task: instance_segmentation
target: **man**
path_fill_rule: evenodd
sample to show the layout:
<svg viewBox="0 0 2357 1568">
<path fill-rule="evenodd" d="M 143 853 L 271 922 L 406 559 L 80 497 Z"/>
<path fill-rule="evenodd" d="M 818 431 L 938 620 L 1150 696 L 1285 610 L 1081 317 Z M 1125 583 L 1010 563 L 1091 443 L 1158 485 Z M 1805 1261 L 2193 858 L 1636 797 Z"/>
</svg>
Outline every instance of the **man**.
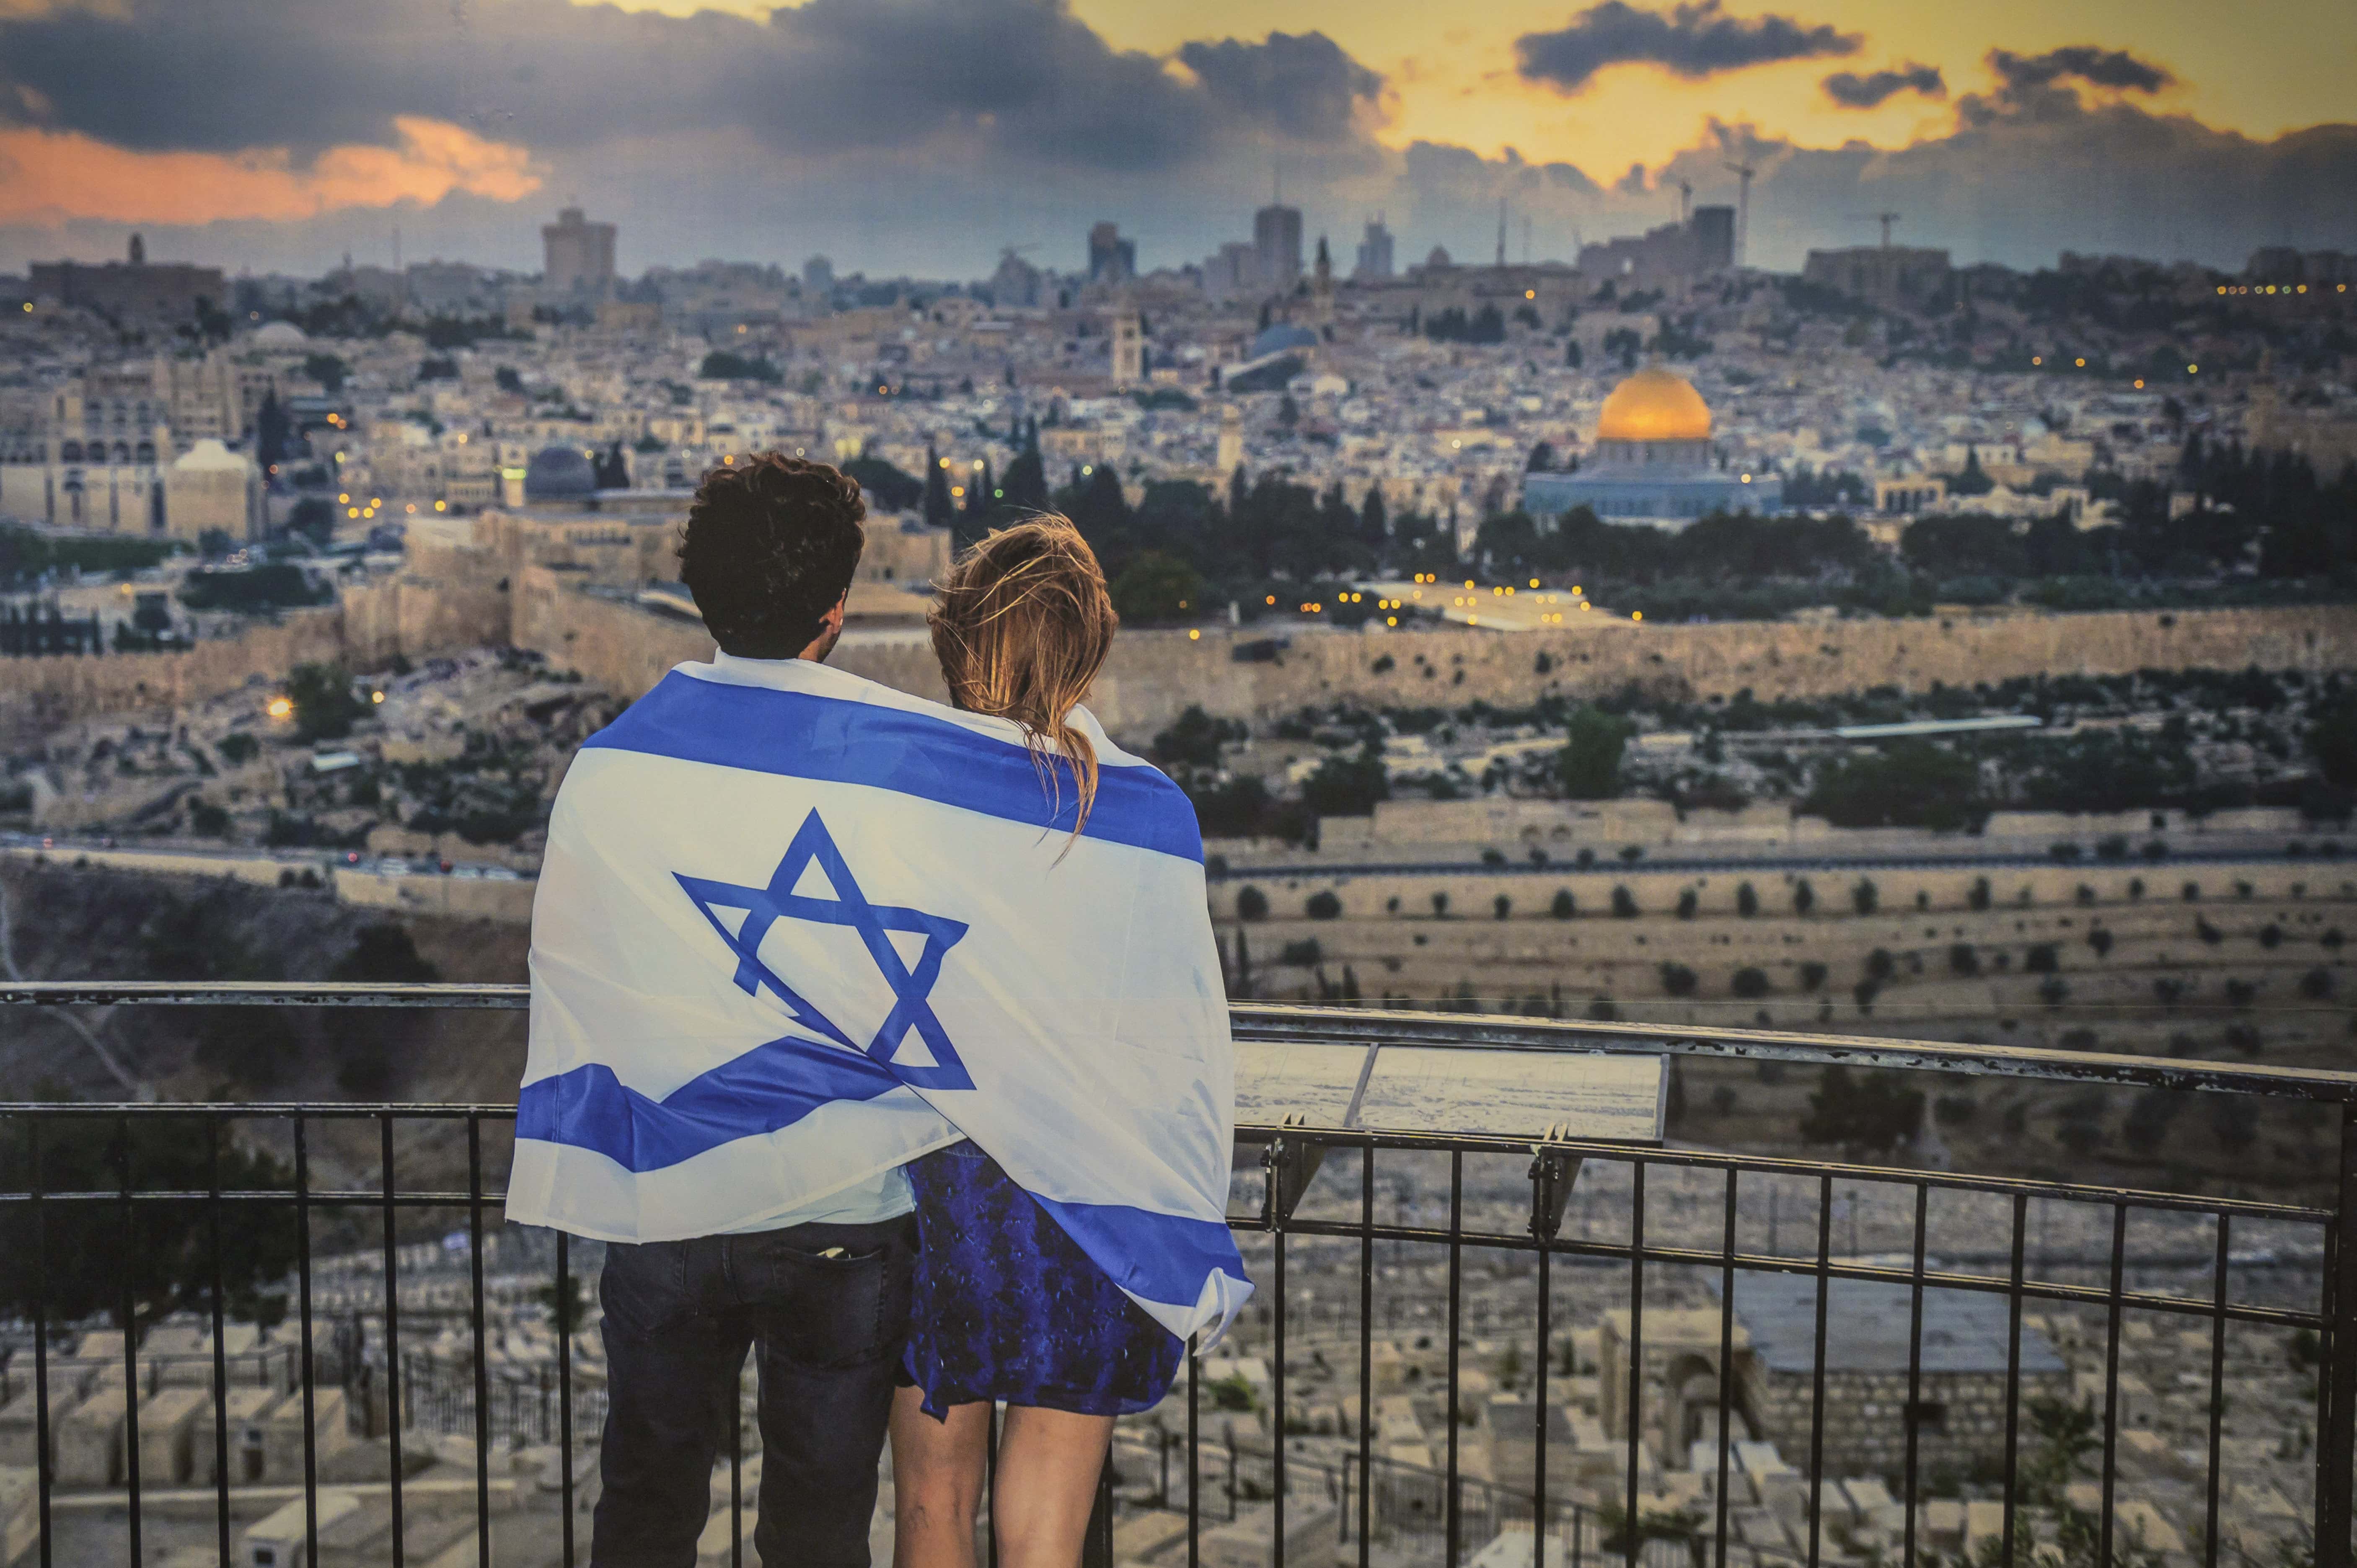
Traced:
<svg viewBox="0 0 2357 1568">
<path fill-rule="evenodd" d="M 727 1445 L 748 1348 L 759 1348 L 761 1464 L 756 1547 L 771 1568 L 866 1568 L 880 1455 L 908 1314 L 915 1235 L 908 1182 L 897 1164 L 817 1199 L 726 1233 L 610 1246 L 599 1290 L 609 1383 L 592 1555 L 594 1568 L 692 1568 L 710 1506 L 712 1470 Z M 845 596 L 864 547 L 864 503 L 857 482 L 825 465 L 770 453 L 708 473 L 694 499 L 679 551 L 681 572 L 726 663 L 753 677 L 790 660 L 824 661 L 843 631 Z M 536 908 L 534 1031 L 540 1031 L 543 925 L 586 917 L 626 929 L 651 913 L 607 900 L 595 910 Z M 589 832 L 630 832 L 633 824 L 594 804 Z M 539 1223 L 566 1224 L 561 1200 L 528 1202 Z M 696 799 L 673 799 L 666 808 L 684 815 L 699 811 Z M 748 1187 L 742 1169 L 716 1206 Z M 789 1156 L 771 1147 L 755 1155 L 782 1164 Z M 791 1188 L 801 1174 L 780 1171 L 778 1186 Z M 543 881 L 544 900 L 565 883 Z"/>
</svg>

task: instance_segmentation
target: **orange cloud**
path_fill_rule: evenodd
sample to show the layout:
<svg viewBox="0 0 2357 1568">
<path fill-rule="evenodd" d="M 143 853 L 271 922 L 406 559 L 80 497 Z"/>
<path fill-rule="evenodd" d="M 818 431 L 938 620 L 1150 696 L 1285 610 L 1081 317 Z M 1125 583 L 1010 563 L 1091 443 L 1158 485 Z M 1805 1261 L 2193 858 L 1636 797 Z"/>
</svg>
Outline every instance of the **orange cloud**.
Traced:
<svg viewBox="0 0 2357 1568">
<path fill-rule="evenodd" d="M 187 226 L 231 220 L 297 220 L 343 208 L 382 208 L 407 201 L 428 207 L 456 191 L 514 202 L 538 190 L 542 183 L 522 146 L 483 139 L 460 126 L 425 117 L 396 116 L 397 146 L 347 145 L 328 149 L 298 167 L 286 149 L 258 149 L 234 155 L 191 152 L 142 152 L 118 147 L 85 135 L 26 128 L 0 129 L 0 224 L 59 225 L 76 219 Z"/>
</svg>

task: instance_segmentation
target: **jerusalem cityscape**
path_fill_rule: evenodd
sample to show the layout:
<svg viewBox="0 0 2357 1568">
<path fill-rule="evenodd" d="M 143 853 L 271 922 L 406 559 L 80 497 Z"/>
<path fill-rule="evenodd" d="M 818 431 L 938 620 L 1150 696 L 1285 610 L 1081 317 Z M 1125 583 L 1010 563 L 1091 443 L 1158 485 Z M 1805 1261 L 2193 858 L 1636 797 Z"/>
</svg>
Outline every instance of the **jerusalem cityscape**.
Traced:
<svg viewBox="0 0 2357 1568">
<path fill-rule="evenodd" d="M 504 1219 L 552 804 L 585 745 L 716 641 L 680 565 L 681 529 L 705 477 L 780 453 L 855 478 L 866 521 L 831 669 L 945 703 L 928 611 L 969 546 L 1044 512 L 1069 517 L 1100 563 L 1121 628 L 1085 702 L 1107 736 L 1185 792 L 1237 1052 L 1229 1220 L 1255 1294 L 1158 1400 L 1115 1420 L 1087 1563 L 1486 1568 L 2347 1568 L 2357 1470 L 2357 162 L 2347 15 L 2289 2 L 2225 23 L 2082 3 L 1964 17 L 1841 0 L 1781 12 L 1520 1 L 1461 22 L 1404 6 L 922 0 L 886 6 L 398 1 L 367 23 L 321 0 L 0 3 L 0 1568 L 356 1568 L 591 1563 L 609 1386 L 600 1241 Z M 745 1365 L 694 1561 L 758 1562 L 765 1350 Z M 911 1563 L 888 1455 L 869 1542 L 875 1563 Z M 424 986 L 440 1005 L 328 1006 L 320 988 Z"/>
</svg>

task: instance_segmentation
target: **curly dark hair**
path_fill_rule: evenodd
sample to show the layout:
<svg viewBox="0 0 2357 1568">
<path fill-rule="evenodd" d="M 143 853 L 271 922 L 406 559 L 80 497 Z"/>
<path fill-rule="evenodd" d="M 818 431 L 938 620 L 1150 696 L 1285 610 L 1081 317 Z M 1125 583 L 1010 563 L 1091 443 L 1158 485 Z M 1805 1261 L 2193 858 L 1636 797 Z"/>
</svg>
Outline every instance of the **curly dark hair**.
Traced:
<svg viewBox="0 0 2357 1568">
<path fill-rule="evenodd" d="M 845 596 L 864 549 L 866 507 L 858 481 L 828 465 L 771 451 L 707 472 L 694 498 L 678 549 L 681 574 L 720 650 L 741 658 L 792 659 L 821 636 L 824 616 Z"/>
</svg>

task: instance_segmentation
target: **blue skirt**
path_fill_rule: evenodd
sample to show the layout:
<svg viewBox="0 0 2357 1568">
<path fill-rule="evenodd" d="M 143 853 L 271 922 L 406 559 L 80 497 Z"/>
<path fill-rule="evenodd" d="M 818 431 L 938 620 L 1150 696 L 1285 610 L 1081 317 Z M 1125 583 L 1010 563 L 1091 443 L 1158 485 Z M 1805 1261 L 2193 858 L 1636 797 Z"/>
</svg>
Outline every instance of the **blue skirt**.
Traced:
<svg viewBox="0 0 2357 1568">
<path fill-rule="evenodd" d="M 1134 1413 L 1159 1403 L 1175 1378 L 1184 1345 L 1130 1300 L 1045 1210 L 977 1146 L 967 1141 L 921 1157 L 906 1167 L 914 1195 L 920 1239 L 902 1381 L 923 1391 L 925 1411 L 939 1419 L 954 1404 L 996 1402 L 1106 1417 Z"/>
</svg>

